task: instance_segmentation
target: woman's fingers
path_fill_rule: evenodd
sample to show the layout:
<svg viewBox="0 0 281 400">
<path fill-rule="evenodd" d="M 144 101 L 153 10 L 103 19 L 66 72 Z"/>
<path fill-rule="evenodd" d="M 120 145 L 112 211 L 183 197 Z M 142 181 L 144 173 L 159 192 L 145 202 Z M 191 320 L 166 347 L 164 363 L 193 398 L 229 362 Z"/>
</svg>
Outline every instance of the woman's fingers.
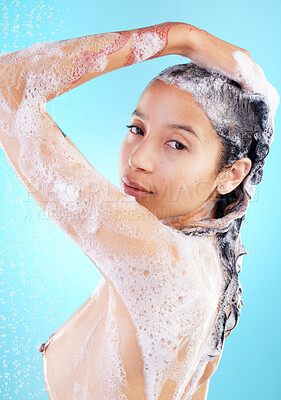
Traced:
<svg viewBox="0 0 281 400">
<path fill-rule="evenodd" d="M 270 108 L 270 112 L 274 115 L 279 102 L 279 96 L 275 88 L 268 82 L 262 69 L 259 65 L 254 62 L 249 51 L 222 40 L 204 31 L 192 26 L 192 30 L 186 28 L 186 35 L 192 35 L 192 48 L 190 51 L 190 37 L 186 50 L 183 48 L 181 55 L 185 56 L 200 66 L 208 70 L 222 74 L 239 83 L 242 88 L 253 93 L 260 93 L 266 97 Z"/>
</svg>

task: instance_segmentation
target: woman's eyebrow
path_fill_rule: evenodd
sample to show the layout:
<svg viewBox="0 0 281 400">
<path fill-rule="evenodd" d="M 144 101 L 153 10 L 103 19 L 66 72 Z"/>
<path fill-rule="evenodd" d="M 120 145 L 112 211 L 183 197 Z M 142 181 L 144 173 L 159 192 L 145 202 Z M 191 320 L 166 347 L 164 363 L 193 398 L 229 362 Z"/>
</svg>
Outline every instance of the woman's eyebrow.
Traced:
<svg viewBox="0 0 281 400">
<path fill-rule="evenodd" d="M 145 119 L 145 118 L 144 114 L 139 111 L 140 110 L 135 109 L 132 114 L 132 116 L 135 115 L 143 119 L 144 121 Z"/>
<path fill-rule="evenodd" d="M 188 132 L 191 133 L 201 142 L 201 141 L 198 135 L 191 126 L 176 124 L 170 124 L 166 126 L 170 127 L 168 128 L 180 129 Z M 132 115 L 135 115 L 143 119 L 144 120 L 146 119 L 143 113 L 136 109 L 136 110 L 133 111 Z"/>
<path fill-rule="evenodd" d="M 176 124 L 168 124 L 168 127 L 176 129 L 180 129 L 188 132 L 191 133 L 201 142 L 201 141 L 198 135 L 191 126 L 182 125 Z"/>
</svg>

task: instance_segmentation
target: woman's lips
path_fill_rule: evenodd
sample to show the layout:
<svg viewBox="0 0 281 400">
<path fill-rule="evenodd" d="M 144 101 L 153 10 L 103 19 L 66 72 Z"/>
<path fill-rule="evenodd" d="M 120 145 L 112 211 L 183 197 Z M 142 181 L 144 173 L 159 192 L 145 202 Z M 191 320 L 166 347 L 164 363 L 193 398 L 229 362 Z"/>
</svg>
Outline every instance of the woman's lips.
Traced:
<svg viewBox="0 0 281 400">
<path fill-rule="evenodd" d="M 127 194 L 133 196 L 137 196 L 151 194 L 151 192 L 147 192 L 147 191 L 134 188 L 128 185 L 123 181 L 124 191 Z"/>
</svg>

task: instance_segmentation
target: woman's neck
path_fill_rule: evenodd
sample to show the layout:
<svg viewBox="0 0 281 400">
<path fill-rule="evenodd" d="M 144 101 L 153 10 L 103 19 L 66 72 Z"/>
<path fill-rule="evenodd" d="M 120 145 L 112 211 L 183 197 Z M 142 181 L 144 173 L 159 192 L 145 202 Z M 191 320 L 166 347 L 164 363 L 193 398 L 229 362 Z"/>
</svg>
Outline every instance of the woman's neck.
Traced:
<svg viewBox="0 0 281 400">
<path fill-rule="evenodd" d="M 210 220 L 215 218 L 215 214 L 217 198 L 213 198 L 206 199 L 206 202 L 193 212 L 184 215 L 169 217 L 171 218 L 159 219 L 165 224 L 174 227 L 178 229 L 182 227 L 196 225 L 200 224 L 201 221 Z"/>
</svg>

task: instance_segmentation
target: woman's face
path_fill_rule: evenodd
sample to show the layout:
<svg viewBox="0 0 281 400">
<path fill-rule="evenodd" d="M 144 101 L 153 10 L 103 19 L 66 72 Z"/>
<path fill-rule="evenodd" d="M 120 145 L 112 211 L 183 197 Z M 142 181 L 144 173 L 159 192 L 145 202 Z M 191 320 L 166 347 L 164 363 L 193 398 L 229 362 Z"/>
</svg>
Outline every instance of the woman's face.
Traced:
<svg viewBox="0 0 281 400">
<path fill-rule="evenodd" d="M 219 138 L 206 115 L 190 94 L 158 80 L 145 89 L 131 118 L 131 128 L 128 132 L 121 146 L 119 156 L 120 186 L 124 192 L 134 196 L 137 202 L 146 208 L 160 219 L 184 215 L 196 215 L 209 204 L 214 204 L 214 200 L 217 195 L 217 188 L 219 184 L 217 173 L 219 154 L 222 148 Z M 137 191 L 132 193 L 125 184 L 123 180 L 127 183 L 140 185 L 151 193 Z"/>
</svg>

